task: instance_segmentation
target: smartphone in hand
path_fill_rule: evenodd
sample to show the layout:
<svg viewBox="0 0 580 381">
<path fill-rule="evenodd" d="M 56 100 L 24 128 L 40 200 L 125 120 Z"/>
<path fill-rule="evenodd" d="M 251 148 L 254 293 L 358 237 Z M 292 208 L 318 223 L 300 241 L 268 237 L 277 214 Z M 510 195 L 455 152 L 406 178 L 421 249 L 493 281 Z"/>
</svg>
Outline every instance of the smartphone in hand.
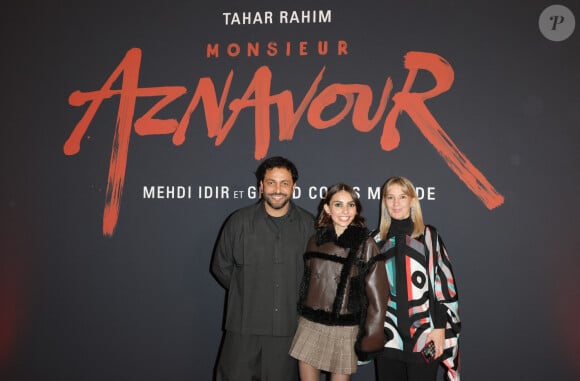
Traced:
<svg viewBox="0 0 580 381">
<path fill-rule="evenodd" d="M 425 345 L 425 347 L 421 350 L 421 354 L 424 360 L 427 364 L 431 363 L 434 360 L 435 356 L 435 346 L 432 340 Z"/>
</svg>

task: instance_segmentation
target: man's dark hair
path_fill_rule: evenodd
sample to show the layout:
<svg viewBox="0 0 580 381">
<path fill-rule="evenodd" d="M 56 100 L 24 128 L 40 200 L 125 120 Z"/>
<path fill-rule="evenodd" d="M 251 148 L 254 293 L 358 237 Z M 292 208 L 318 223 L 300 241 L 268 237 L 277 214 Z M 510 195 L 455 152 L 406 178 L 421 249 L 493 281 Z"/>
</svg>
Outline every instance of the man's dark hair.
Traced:
<svg viewBox="0 0 580 381">
<path fill-rule="evenodd" d="M 275 168 L 284 168 L 288 170 L 291 174 L 294 183 L 296 183 L 298 179 L 298 171 L 295 165 L 289 160 L 283 157 L 279 156 L 275 156 L 266 159 L 259 165 L 255 173 L 258 186 L 264 178 L 266 171 Z"/>
</svg>

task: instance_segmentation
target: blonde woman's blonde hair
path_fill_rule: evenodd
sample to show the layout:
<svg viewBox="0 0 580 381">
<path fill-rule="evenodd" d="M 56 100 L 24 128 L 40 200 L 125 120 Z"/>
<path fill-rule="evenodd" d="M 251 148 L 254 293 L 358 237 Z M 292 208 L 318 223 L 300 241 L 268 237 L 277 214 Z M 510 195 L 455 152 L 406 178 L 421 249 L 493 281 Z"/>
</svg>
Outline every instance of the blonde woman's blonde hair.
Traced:
<svg viewBox="0 0 580 381">
<path fill-rule="evenodd" d="M 404 194 L 411 198 L 411 217 L 414 224 L 414 228 L 411 237 L 416 238 L 423 234 L 425 226 L 423 218 L 420 204 L 414 185 L 407 178 L 400 176 L 397 176 L 387 179 L 382 188 L 381 195 L 381 214 L 379 228 L 380 239 L 385 241 L 391 224 L 391 219 L 386 206 L 386 198 L 389 187 L 393 185 L 399 185 L 401 188 Z"/>
</svg>

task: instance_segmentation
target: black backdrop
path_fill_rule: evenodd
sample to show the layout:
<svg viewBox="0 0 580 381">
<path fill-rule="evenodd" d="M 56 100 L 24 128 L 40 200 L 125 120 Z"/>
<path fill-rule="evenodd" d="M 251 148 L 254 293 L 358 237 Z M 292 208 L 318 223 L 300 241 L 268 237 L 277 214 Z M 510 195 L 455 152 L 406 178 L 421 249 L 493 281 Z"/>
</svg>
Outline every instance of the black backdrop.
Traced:
<svg viewBox="0 0 580 381">
<path fill-rule="evenodd" d="M 248 193 L 258 161 L 257 138 L 270 142 L 262 154 L 288 156 L 300 169 L 298 204 L 314 211 L 322 188 L 340 180 L 358 186 L 369 226 L 378 221 L 378 202 L 372 193 L 389 175 L 405 175 L 426 191 L 422 203 L 427 222 L 437 226 L 446 242 L 456 273 L 460 293 L 462 374 L 466 380 L 579 379 L 576 320 L 580 311 L 577 260 L 580 180 L 578 144 L 580 117 L 580 47 L 577 30 L 561 42 L 544 36 L 573 26 L 571 15 L 580 10 L 576 1 L 560 2 L 571 12 L 550 33 L 541 13 L 554 3 L 543 1 L 479 2 L 473 5 L 449 0 L 405 2 L 335 1 L 302 2 L 217 1 L 137 1 L 34 2 L 4 5 L 1 15 L 2 45 L 1 209 L 2 215 L 0 270 L 0 380 L 210 380 L 220 340 L 224 292 L 208 272 L 213 245 L 223 220 L 233 210 L 256 200 Z M 172 129 L 156 135 L 132 125 L 161 99 L 139 93 L 133 110 L 120 101 L 119 91 L 136 71 L 139 88 L 186 88 L 186 92 L 152 117 L 182 122 L 202 77 L 214 84 L 218 102 L 232 73 L 224 103 L 222 127 L 229 120 L 233 98 L 242 98 L 260 67 L 271 71 L 270 94 L 292 93 L 295 110 L 324 67 L 315 95 L 334 84 L 359 84 L 373 90 L 370 116 L 376 111 L 387 77 L 393 83 L 386 109 L 374 128 L 364 132 L 356 129 L 345 98 L 340 96 L 321 115 L 327 120 L 347 109 L 348 113 L 330 128 L 315 128 L 304 111 L 290 139 L 280 140 L 279 108 L 272 104 L 266 120 L 254 106 L 242 109 L 225 138 L 217 145 L 207 118 L 201 103 L 192 113 L 182 144 L 175 144 Z M 395 123 L 401 139 L 391 151 L 380 148 L 384 122 L 408 76 L 404 57 L 411 51 L 442 56 L 455 75 L 450 89 L 424 102 L 434 119 L 464 156 L 463 164 L 489 182 L 496 205 L 487 205 L 447 163 L 422 131 L 405 110 Z M 72 94 L 92 96 L 111 78 L 113 94 L 102 102 L 81 138 L 78 153 L 64 147 L 91 104 L 75 104 Z M 115 131 L 130 131 L 126 172 L 115 172 L 123 187 L 120 194 L 108 193 L 110 167 L 122 162 L 123 142 L 114 143 Z M 279 23 L 279 11 L 321 10 L 332 19 L 307 23 Z M 226 24 L 223 12 L 273 12 L 272 23 Z M 425 92 L 436 85 L 428 70 L 420 70 L 413 86 L 413 92 Z M 141 52 L 141 61 L 116 77 L 113 73 L 129 52 Z M 166 190 L 179 186 L 192 190 L 191 198 L 170 197 Z M 362 367 L 353 380 L 373 380 L 372 367 Z M 258 56 L 247 57 L 247 42 L 262 44 Z M 329 41 L 328 55 L 319 55 L 314 48 L 319 41 Z M 113 219 L 106 217 L 111 231 L 104 231 L 105 205 L 112 205 Z M 277 41 L 278 55 L 269 56 L 264 45 Z M 220 44 L 219 57 L 207 56 L 208 45 Z M 228 45 L 239 44 L 241 55 L 228 56 Z M 337 55 L 337 41 L 347 43 L 347 54 Z M 146 193 L 158 185 L 165 193 L 152 198 Z M 307 55 L 299 55 L 299 41 L 307 41 Z M 216 198 L 215 186 L 228 191 Z M 269 137 L 261 130 L 269 121 Z M 129 89 L 121 97 L 131 100 Z"/>
</svg>

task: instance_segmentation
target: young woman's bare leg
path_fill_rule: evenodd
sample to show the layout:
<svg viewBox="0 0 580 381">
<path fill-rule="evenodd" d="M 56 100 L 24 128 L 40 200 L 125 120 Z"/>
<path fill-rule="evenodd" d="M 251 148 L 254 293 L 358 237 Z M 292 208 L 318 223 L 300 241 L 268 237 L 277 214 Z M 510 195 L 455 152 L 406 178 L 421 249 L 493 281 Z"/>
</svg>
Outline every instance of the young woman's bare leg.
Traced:
<svg viewBox="0 0 580 381">
<path fill-rule="evenodd" d="M 299 361 L 299 368 L 300 380 L 303 381 L 319 381 L 320 379 L 320 370 L 308 364 L 301 361 Z"/>
<path fill-rule="evenodd" d="M 338 374 L 333 374 L 335 373 L 331 374 L 331 381 L 349 381 L 351 376 L 350 375 Z"/>
</svg>

